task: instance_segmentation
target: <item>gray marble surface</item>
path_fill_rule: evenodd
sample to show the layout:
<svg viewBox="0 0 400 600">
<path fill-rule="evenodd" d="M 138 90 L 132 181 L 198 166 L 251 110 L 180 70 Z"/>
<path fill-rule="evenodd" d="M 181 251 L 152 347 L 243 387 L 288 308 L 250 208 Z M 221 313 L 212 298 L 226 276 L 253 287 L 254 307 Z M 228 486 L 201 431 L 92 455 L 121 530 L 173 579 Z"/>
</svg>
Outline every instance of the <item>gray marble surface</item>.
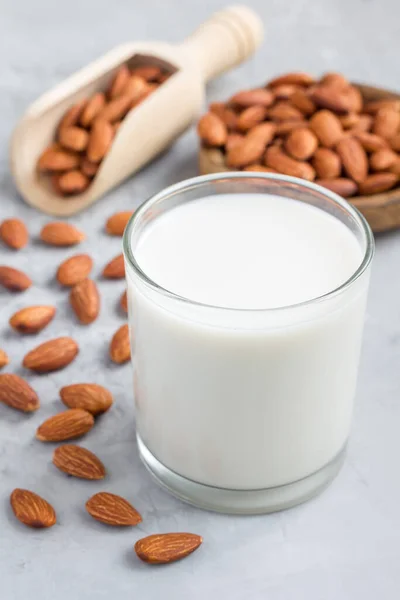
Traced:
<svg viewBox="0 0 400 600">
<path fill-rule="evenodd" d="M 74 0 L 59 2 L 45 0 L 0 1 L 0 218 L 18 214 L 28 222 L 32 240 L 28 248 L 18 254 L 1 247 L 1 261 L 30 271 L 35 284 L 25 295 L 14 296 L 0 290 L 0 340 L 12 358 L 8 371 L 22 372 L 20 365 L 25 352 L 41 341 L 57 335 L 73 335 L 81 344 L 80 356 L 68 369 L 48 376 L 28 376 L 43 405 L 36 415 L 24 416 L 0 406 L 0 596 L 2 600 L 105 599 L 213 598 L 287 600 L 393 600 L 400 596 L 400 489 L 399 466 L 400 383 L 399 376 L 400 342 L 398 261 L 400 250 L 400 234 L 381 235 L 377 242 L 354 423 L 347 462 L 336 481 L 323 495 L 303 506 L 272 516 L 239 518 L 203 512 L 175 500 L 153 483 L 139 461 L 134 439 L 134 418 L 130 366 L 113 367 L 106 358 L 111 333 L 124 321 L 116 306 L 124 283 L 99 281 L 103 301 L 102 314 L 96 326 L 84 328 L 76 324 L 68 307 L 67 294 L 54 283 L 56 265 L 75 250 L 49 250 L 37 242 L 38 231 L 47 218 L 26 206 L 16 193 L 8 169 L 7 145 L 11 131 L 27 105 L 45 90 L 121 41 L 149 38 L 179 41 L 223 2 L 219 0 L 190 1 Z M 331 69 L 343 70 L 350 78 L 399 89 L 398 67 L 400 6 L 396 0 L 257 0 L 248 3 L 258 10 L 267 25 L 265 43 L 254 59 L 210 85 L 208 99 L 220 99 L 237 90 L 285 70 L 302 69 L 317 73 Z M 115 406 L 85 439 L 85 445 L 99 454 L 111 473 L 102 485 L 67 478 L 51 465 L 51 448 L 34 440 L 34 430 L 41 420 L 62 408 L 56 392 L 62 384 L 94 380 L 109 387 L 115 395 Z M 106 261 L 120 251 L 120 240 L 107 238 L 103 232 L 104 219 L 114 211 L 138 206 L 145 198 L 166 185 L 196 174 L 196 139 L 192 129 L 171 150 L 131 180 L 73 220 L 88 236 L 80 248 L 94 256 L 96 277 Z M 135 541 L 147 533 L 186 530 L 203 534 L 205 543 L 196 554 L 181 563 L 152 569 L 136 560 L 132 548 Z M 133 530 L 110 530 L 88 518 L 83 508 L 86 498 L 100 488 L 120 493 L 133 501 L 144 517 L 143 524 Z M 58 509 L 58 525 L 47 531 L 28 530 L 13 519 L 8 503 L 9 492 L 15 487 L 28 487 L 44 495 Z M 29 303 L 55 303 L 59 312 L 54 322 L 35 338 L 19 337 L 6 326 L 11 313 Z"/>
</svg>

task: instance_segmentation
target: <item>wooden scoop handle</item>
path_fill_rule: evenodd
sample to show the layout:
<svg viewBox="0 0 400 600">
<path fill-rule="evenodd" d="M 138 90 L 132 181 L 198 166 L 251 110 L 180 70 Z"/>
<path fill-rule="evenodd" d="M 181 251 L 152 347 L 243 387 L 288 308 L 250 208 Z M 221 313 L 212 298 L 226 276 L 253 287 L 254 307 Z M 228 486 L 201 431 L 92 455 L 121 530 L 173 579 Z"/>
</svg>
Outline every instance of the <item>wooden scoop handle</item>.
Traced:
<svg viewBox="0 0 400 600">
<path fill-rule="evenodd" d="M 179 50 L 190 56 L 199 67 L 205 82 L 232 68 L 252 55 L 261 43 L 263 36 L 263 26 L 261 20 L 250 8 L 243 6 L 233 6 L 216 13 L 206 21 L 190 36 L 181 44 Z"/>
</svg>

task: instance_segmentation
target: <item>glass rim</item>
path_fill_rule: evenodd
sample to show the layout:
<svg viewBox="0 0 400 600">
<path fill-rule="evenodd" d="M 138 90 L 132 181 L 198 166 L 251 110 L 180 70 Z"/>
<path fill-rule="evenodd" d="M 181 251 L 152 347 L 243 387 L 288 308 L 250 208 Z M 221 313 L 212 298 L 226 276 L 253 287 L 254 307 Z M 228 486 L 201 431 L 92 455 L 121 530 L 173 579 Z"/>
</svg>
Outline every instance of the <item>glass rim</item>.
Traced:
<svg viewBox="0 0 400 600">
<path fill-rule="evenodd" d="M 136 209 L 128 222 L 123 235 L 123 251 L 125 259 L 138 277 L 154 291 L 176 301 L 207 309 L 226 311 L 231 311 L 235 313 L 275 313 L 279 311 L 291 310 L 319 303 L 342 293 L 346 290 L 358 279 L 362 276 L 370 264 L 374 255 L 375 245 L 373 233 L 368 223 L 359 210 L 337 194 L 328 189 L 311 182 L 299 178 L 278 174 L 234 171 L 203 175 L 183 180 L 177 183 L 164 188 L 159 192 L 151 196 Z M 366 246 L 363 258 L 359 266 L 350 277 L 334 289 L 319 296 L 293 304 L 268 308 L 239 308 L 210 304 L 197 301 L 175 293 L 165 288 L 149 277 L 138 264 L 132 251 L 131 242 L 132 234 L 143 213 L 155 204 L 172 196 L 201 185 L 218 181 L 236 179 L 256 179 L 294 184 L 308 190 L 320 193 L 338 205 L 353 217 L 359 228 L 365 236 Z"/>
</svg>

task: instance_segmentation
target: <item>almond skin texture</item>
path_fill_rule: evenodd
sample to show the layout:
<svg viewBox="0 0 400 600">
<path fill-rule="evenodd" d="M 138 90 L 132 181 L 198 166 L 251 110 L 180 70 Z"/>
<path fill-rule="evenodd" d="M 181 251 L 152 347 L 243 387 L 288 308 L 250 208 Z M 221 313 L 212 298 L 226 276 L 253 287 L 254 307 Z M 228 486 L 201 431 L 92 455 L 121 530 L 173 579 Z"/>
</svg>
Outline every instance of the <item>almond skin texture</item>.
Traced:
<svg viewBox="0 0 400 600">
<path fill-rule="evenodd" d="M 97 415 L 106 412 L 111 406 L 113 402 L 112 394 L 105 388 L 97 384 L 91 384 L 83 383 L 81 384 L 71 384 L 60 389 L 60 396 L 64 404 L 69 408 L 77 408 L 85 410 L 96 416 Z"/>
<path fill-rule="evenodd" d="M 11 494 L 10 499 L 10 503 L 13 511 L 17 519 L 22 523 L 33 528 L 47 528 L 53 526 L 56 522 L 56 514 L 52 506 L 44 499 L 38 495 L 28 490 L 22 489 L 15 489 Z"/>
<path fill-rule="evenodd" d="M 13 292 L 20 292 L 24 291 L 29 288 L 32 284 L 31 279 L 21 271 L 8 266 L 0 265 L 0 286 L 2 286 Z"/>
<path fill-rule="evenodd" d="M 324 187 L 332 191 L 345 198 L 353 196 L 357 193 L 357 185 L 352 179 L 344 178 L 336 178 L 334 179 L 316 179 L 315 183 Z"/>
<path fill-rule="evenodd" d="M 24 308 L 18 311 L 10 318 L 9 323 L 12 328 L 21 333 L 26 334 L 31 334 L 39 332 L 47 326 L 53 319 L 56 313 L 56 308 L 53 306 L 37 305 L 39 306 L 32 306 Z"/>
<path fill-rule="evenodd" d="M 396 174 L 388 172 L 382 172 L 371 175 L 367 177 L 360 183 L 359 188 L 361 195 L 367 195 L 381 193 L 386 191 L 392 188 L 398 182 L 399 178 Z"/>
<path fill-rule="evenodd" d="M 90 498 L 86 503 L 87 512 L 95 519 L 108 525 L 115 526 L 135 526 L 141 522 L 142 518 L 138 511 L 127 501 L 120 496 L 105 492 L 99 492 Z"/>
<path fill-rule="evenodd" d="M 99 314 L 100 308 L 100 295 L 96 283 L 90 279 L 86 279 L 72 287 L 70 294 L 70 303 L 79 321 L 83 324 L 89 324 L 96 320 Z"/>
<path fill-rule="evenodd" d="M 332 147 L 336 145 L 343 136 L 343 129 L 338 117 L 328 110 L 320 110 L 311 117 L 310 122 L 310 127 L 316 135 L 322 145 L 326 147 Z"/>
<path fill-rule="evenodd" d="M 65 171 L 77 168 L 79 165 L 80 159 L 79 155 L 70 151 L 64 150 L 56 146 L 52 145 L 43 152 L 39 159 L 37 164 L 39 171 L 48 171 L 52 172 Z"/>
<path fill-rule="evenodd" d="M 40 405 L 39 399 L 36 393 L 26 381 L 17 375 L 9 373 L 0 374 L 0 401 L 10 407 L 26 413 L 36 411 Z"/>
<path fill-rule="evenodd" d="M 73 361 L 79 351 L 77 343 L 71 337 L 60 337 L 48 341 L 41 344 L 32 350 L 24 357 L 23 362 L 24 367 L 38 373 L 45 373 L 61 369 L 65 367 Z"/>
<path fill-rule="evenodd" d="M 1 369 L 8 364 L 9 364 L 9 358 L 6 352 L 2 349 L 0 349 L 0 369 Z"/>
<path fill-rule="evenodd" d="M 63 441 L 80 437 L 87 433 L 94 426 L 94 419 L 93 415 L 81 409 L 71 409 L 53 416 L 44 421 L 38 428 L 36 434 L 36 438 L 43 442 L 54 442 Z"/>
<path fill-rule="evenodd" d="M 392 137 L 398 132 L 400 125 L 400 112 L 389 108 L 382 108 L 377 111 L 375 118 L 375 121 L 372 129 L 373 133 L 386 139 L 390 139 Z"/>
<path fill-rule="evenodd" d="M 128 306 L 127 291 L 125 290 L 122 295 L 120 299 L 120 305 L 123 312 L 127 314 L 128 312 Z"/>
<path fill-rule="evenodd" d="M 79 283 L 88 277 L 93 267 L 93 261 L 89 255 L 85 254 L 78 254 L 67 259 L 61 263 L 57 271 L 56 278 L 61 285 L 68 286 L 73 286 Z"/>
<path fill-rule="evenodd" d="M 79 127 L 75 126 L 65 127 L 60 130 L 58 138 L 61 145 L 68 150 L 72 150 L 74 151 L 81 152 L 85 150 L 88 143 L 89 135 L 87 131 Z"/>
<path fill-rule="evenodd" d="M 134 548 L 137 555 L 142 561 L 152 564 L 167 564 L 186 557 L 197 549 L 203 541 L 201 536 L 189 533 L 167 533 L 165 534 L 154 534 L 137 541 Z"/>
<path fill-rule="evenodd" d="M 119 254 L 106 265 L 102 273 L 103 277 L 110 279 L 121 279 L 125 277 L 125 272 L 124 259 L 123 254 Z"/>
<path fill-rule="evenodd" d="M 265 154 L 265 162 L 266 166 L 276 169 L 280 173 L 296 177 L 299 177 L 311 181 L 315 180 L 315 170 L 307 163 L 296 160 L 290 157 L 279 148 L 275 147 L 269 147 Z"/>
<path fill-rule="evenodd" d="M 92 128 L 88 144 L 87 153 L 87 157 L 91 162 L 96 163 L 100 162 L 106 154 L 111 146 L 114 135 L 113 127 L 105 119 L 97 119 L 93 125 Z"/>
<path fill-rule="evenodd" d="M 244 108 L 252 106 L 257 105 L 268 107 L 272 105 L 274 101 L 274 96 L 271 91 L 261 88 L 256 89 L 248 90 L 241 91 L 236 94 L 230 99 L 229 104 Z"/>
<path fill-rule="evenodd" d="M 371 169 L 374 171 L 386 171 L 397 161 L 398 155 L 390 149 L 382 149 L 375 152 L 371 155 L 369 160 Z"/>
<path fill-rule="evenodd" d="M 105 95 L 101 92 L 100 92 L 93 95 L 87 103 L 86 106 L 82 112 L 80 119 L 81 124 L 85 127 L 89 127 L 104 107 L 106 103 Z"/>
<path fill-rule="evenodd" d="M 300 160 L 308 160 L 315 152 L 318 146 L 318 140 L 314 133 L 307 129 L 297 129 L 292 131 L 286 140 L 285 145 L 286 151 L 294 158 Z"/>
<path fill-rule="evenodd" d="M 109 352 L 111 360 L 115 363 L 120 364 L 127 362 L 130 358 L 131 354 L 129 334 L 129 329 L 127 324 L 124 324 L 117 330 L 112 339 L 110 345 Z"/>
<path fill-rule="evenodd" d="M 25 225 L 20 219 L 15 218 L 11 218 L 3 221 L 0 226 L 0 239 L 8 246 L 13 249 L 18 250 L 26 246 L 29 239 L 29 235 L 27 229 Z"/>
<path fill-rule="evenodd" d="M 210 112 L 201 117 L 198 123 L 197 128 L 198 134 L 202 142 L 209 146 L 220 146 L 226 143 L 227 136 L 227 128 L 223 121 L 214 113 Z"/>
<path fill-rule="evenodd" d="M 366 178 L 368 171 L 368 159 L 366 153 L 361 144 L 357 139 L 351 138 L 344 138 L 336 145 L 336 150 L 341 159 L 344 169 L 350 178 L 359 183 Z"/>
<path fill-rule="evenodd" d="M 53 464 L 60 470 L 69 475 L 79 478 L 89 480 L 100 480 L 104 478 L 106 473 L 105 467 L 97 456 L 85 448 L 72 444 L 70 445 L 62 445 L 55 449 L 53 456 Z"/>
<path fill-rule="evenodd" d="M 81 171 L 76 169 L 77 170 L 72 170 L 57 176 L 57 181 L 55 182 L 55 186 L 58 192 L 64 195 L 78 194 L 84 192 L 90 184 L 90 178 Z"/>
<path fill-rule="evenodd" d="M 70 246 L 78 244 L 85 239 L 86 236 L 73 225 L 65 222 L 49 222 L 41 229 L 40 237 L 42 241 L 49 245 L 64 247 Z"/>
<path fill-rule="evenodd" d="M 329 179 L 336 178 L 340 177 L 341 169 L 341 162 L 340 158 L 337 153 L 332 150 L 328 148 L 318 148 L 315 153 L 313 157 L 312 164 L 316 172 L 318 178 L 323 179 Z"/>
<path fill-rule="evenodd" d="M 110 216 L 106 223 L 106 232 L 110 235 L 118 236 L 122 236 L 124 232 L 126 226 L 131 216 L 133 215 L 134 211 L 121 211 Z"/>
</svg>

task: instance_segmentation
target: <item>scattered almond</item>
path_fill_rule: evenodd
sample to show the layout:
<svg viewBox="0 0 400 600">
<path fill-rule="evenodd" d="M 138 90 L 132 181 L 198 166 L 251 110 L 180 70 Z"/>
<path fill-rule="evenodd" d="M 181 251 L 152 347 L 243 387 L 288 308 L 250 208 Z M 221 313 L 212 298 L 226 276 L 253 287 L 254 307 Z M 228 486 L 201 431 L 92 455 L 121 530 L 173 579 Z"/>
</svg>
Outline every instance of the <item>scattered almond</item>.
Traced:
<svg viewBox="0 0 400 600">
<path fill-rule="evenodd" d="M 106 473 L 104 465 L 96 455 L 83 447 L 72 445 L 62 445 L 55 449 L 53 456 L 53 464 L 59 469 L 69 475 L 79 478 L 90 480 L 99 480 L 104 478 Z"/>
<path fill-rule="evenodd" d="M 36 434 L 37 439 L 44 442 L 56 442 L 63 441 L 80 437 L 87 433 L 94 426 L 94 419 L 93 415 L 86 411 L 81 409 L 70 409 L 53 416 L 44 421 L 38 428 Z"/>
<path fill-rule="evenodd" d="M 0 239 L 7 245 L 11 248 L 18 250 L 26 246 L 28 242 L 29 236 L 28 231 L 24 223 L 19 219 L 15 218 L 11 218 L 3 221 L 0 226 Z"/>
<path fill-rule="evenodd" d="M 201 536 L 189 533 L 166 533 L 162 534 L 154 534 L 138 540 L 135 545 L 135 551 L 137 555 L 142 561 L 152 564 L 167 564 L 186 557 L 197 549 L 203 541 Z"/>
<path fill-rule="evenodd" d="M 87 411 L 96 416 L 109 410 L 113 402 L 112 394 L 105 388 L 97 384 L 81 383 L 83 384 L 71 384 L 60 389 L 60 396 L 64 404 L 69 408 L 79 408 Z"/>
<path fill-rule="evenodd" d="M 56 313 L 56 308 L 53 306 L 39 305 L 31 306 L 19 310 L 10 318 L 9 323 L 12 328 L 21 333 L 28 334 L 37 333 L 47 326 L 52 320 Z"/>
<path fill-rule="evenodd" d="M 55 246 L 70 246 L 78 244 L 85 239 L 86 236 L 73 225 L 69 223 L 60 221 L 61 222 L 51 222 L 46 224 L 42 229 L 40 235 L 41 240 L 47 244 Z"/>
<path fill-rule="evenodd" d="M 110 344 L 109 351 L 110 357 L 113 362 L 120 364 L 127 362 L 130 358 L 131 354 L 129 332 L 128 324 L 124 324 L 117 330 L 112 339 Z"/>
<path fill-rule="evenodd" d="M 106 223 L 106 232 L 111 235 L 122 236 L 124 232 L 126 226 L 131 216 L 133 215 L 134 211 L 123 211 L 115 213 L 109 217 Z"/>
<path fill-rule="evenodd" d="M 17 519 L 24 524 L 33 528 L 47 528 L 53 526 L 56 522 L 56 514 L 52 506 L 43 498 L 31 491 L 23 489 L 14 489 L 10 497 L 10 503 L 13 511 Z"/>
<path fill-rule="evenodd" d="M 27 382 L 16 374 L 6 373 L 0 375 L 0 401 L 10 407 L 25 412 L 32 412 L 38 409 L 40 405 L 39 399 L 36 393 Z"/>
<path fill-rule="evenodd" d="M 70 294 L 70 303 L 79 321 L 83 324 L 89 324 L 96 320 L 99 314 L 100 308 L 100 295 L 96 283 L 90 279 L 85 279 L 72 287 Z"/>
<path fill-rule="evenodd" d="M 87 512 L 95 519 L 108 525 L 115 526 L 135 526 L 141 522 L 142 518 L 138 511 L 126 500 L 120 496 L 106 492 L 99 492 L 90 498 L 86 503 Z"/>
<path fill-rule="evenodd" d="M 60 337 L 48 341 L 41 344 L 26 354 L 23 360 L 23 367 L 39 373 L 45 373 L 56 370 L 62 369 L 72 362 L 79 352 L 79 348 L 76 342 L 71 337 Z"/>
<path fill-rule="evenodd" d="M 9 364 L 9 358 L 7 354 L 4 350 L 0 348 L 0 369 L 1 369 L 8 364 Z"/>
<path fill-rule="evenodd" d="M 65 286 L 73 286 L 79 283 L 88 277 L 93 267 L 93 260 L 88 254 L 79 254 L 71 257 L 62 262 L 58 268 L 56 276 L 59 283 Z"/>
<path fill-rule="evenodd" d="M 0 286 L 2 286 L 13 292 L 19 292 L 24 291 L 29 288 L 32 284 L 32 280 L 26 275 L 21 271 L 11 267 L 0 265 Z"/>
<path fill-rule="evenodd" d="M 127 313 L 128 311 L 128 306 L 127 291 L 125 290 L 122 295 L 120 299 L 120 306 L 124 313 Z"/>
<path fill-rule="evenodd" d="M 123 254 L 119 254 L 106 265 L 102 272 L 103 277 L 111 279 L 121 279 L 125 277 L 125 272 L 124 259 Z"/>
</svg>

